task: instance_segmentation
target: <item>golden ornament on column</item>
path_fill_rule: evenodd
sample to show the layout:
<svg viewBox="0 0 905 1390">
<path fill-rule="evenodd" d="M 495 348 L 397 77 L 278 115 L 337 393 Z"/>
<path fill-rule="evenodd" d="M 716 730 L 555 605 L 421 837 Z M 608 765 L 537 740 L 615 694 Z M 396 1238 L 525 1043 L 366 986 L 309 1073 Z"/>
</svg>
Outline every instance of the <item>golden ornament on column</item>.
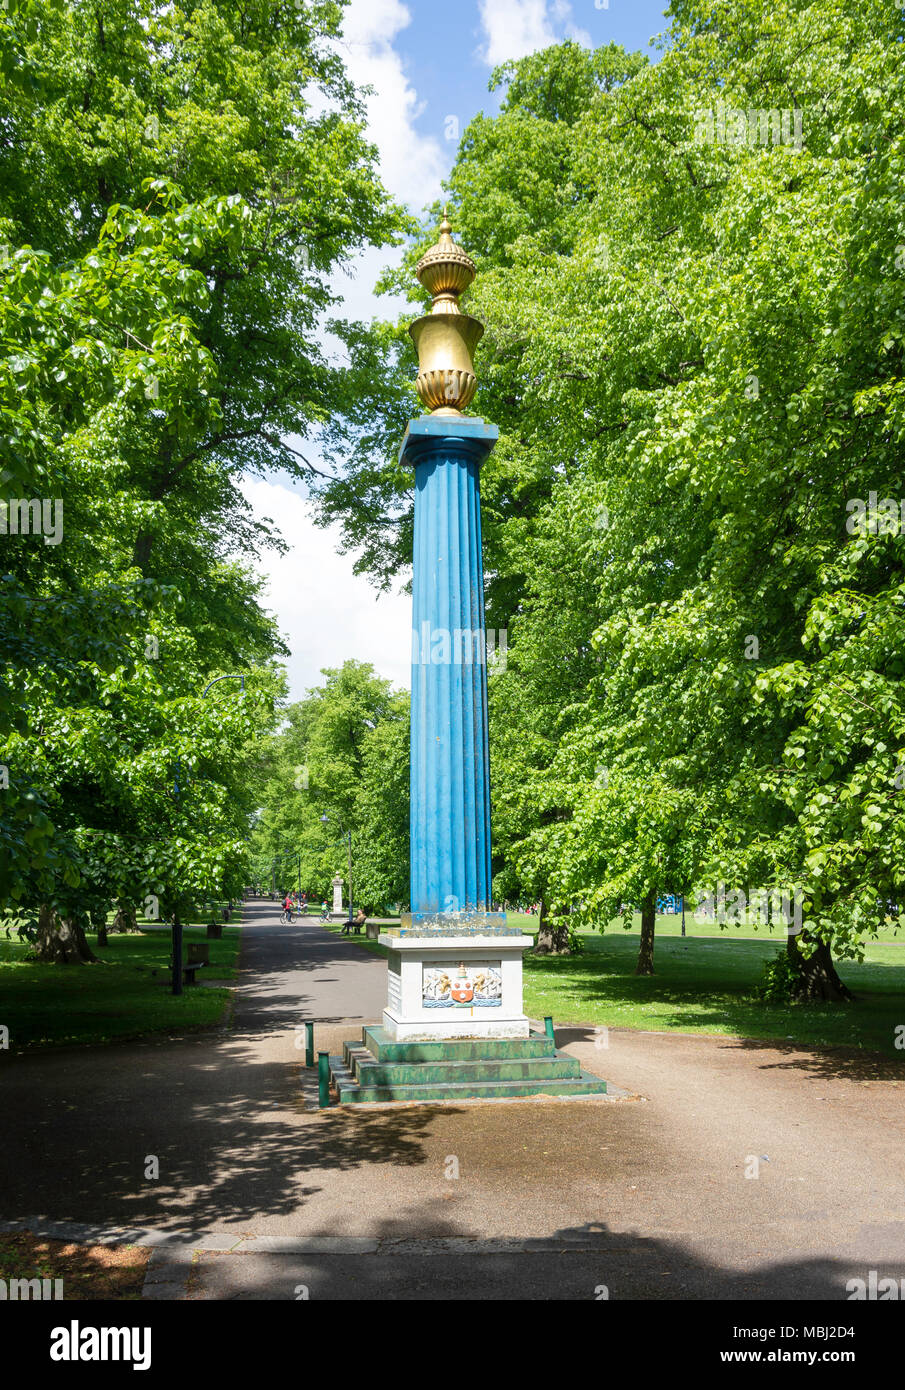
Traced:
<svg viewBox="0 0 905 1390">
<path fill-rule="evenodd" d="M 477 385 L 472 358 L 474 350 L 483 333 L 483 326 L 479 320 L 461 312 L 458 301 L 461 294 L 471 283 L 475 275 L 474 261 L 452 240 L 450 224 L 444 212 L 437 243 L 421 258 L 416 267 L 418 279 L 434 298 L 430 313 L 411 323 L 409 331 L 419 355 L 419 373 L 415 386 L 421 402 L 432 414 L 460 415 L 473 398 Z"/>
</svg>

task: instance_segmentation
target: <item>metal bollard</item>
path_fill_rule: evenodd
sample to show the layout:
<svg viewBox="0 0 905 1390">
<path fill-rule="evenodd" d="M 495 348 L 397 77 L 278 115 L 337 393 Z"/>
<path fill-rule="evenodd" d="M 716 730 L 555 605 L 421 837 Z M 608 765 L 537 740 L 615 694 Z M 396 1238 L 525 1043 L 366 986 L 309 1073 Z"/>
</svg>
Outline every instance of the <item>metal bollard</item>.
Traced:
<svg viewBox="0 0 905 1390">
<path fill-rule="evenodd" d="M 183 927 L 177 913 L 173 918 L 172 935 L 172 969 L 173 973 L 172 986 L 172 995 L 181 996 L 183 992 Z"/>
<path fill-rule="evenodd" d="M 314 1065 L 314 1046 L 313 1023 L 309 1021 L 305 1023 L 305 1064 L 306 1068 L 312 1068 Z"/>
<path fill-rule="evenodd" d="M 319 1108 L 325 1108 L 330 1105 L 329 1091 L 329 1052 L 318 1052 L 318 1084 Z"/>
<path fill-rule="evenodd" d="M 552 1016 L 544 1016 L 544 1022 L 546 1036 L 552 1041 L 555 1041 Z"/>
</svg>

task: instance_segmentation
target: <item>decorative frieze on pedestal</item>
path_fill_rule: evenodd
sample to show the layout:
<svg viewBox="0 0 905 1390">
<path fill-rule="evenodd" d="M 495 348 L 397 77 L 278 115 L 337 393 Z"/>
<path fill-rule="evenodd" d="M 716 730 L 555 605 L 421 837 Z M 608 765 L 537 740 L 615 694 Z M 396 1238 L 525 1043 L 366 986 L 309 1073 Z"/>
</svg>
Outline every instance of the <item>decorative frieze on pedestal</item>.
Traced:
<svg viewBox="0 0 905 1390">
<path fill-rule="evenodd" d="M 382 933 L 378 941 L 389 949 L 387 1006 L 383 1014 L 384 1033 L 392 1041 L 477 1038 L 528 1038 L 530 1028 L 522 1007 L 522 952 L 532 944 L 531 937 L 510 933 L 449 937 L 429 932 L 416 937 Z"/>
</svg>

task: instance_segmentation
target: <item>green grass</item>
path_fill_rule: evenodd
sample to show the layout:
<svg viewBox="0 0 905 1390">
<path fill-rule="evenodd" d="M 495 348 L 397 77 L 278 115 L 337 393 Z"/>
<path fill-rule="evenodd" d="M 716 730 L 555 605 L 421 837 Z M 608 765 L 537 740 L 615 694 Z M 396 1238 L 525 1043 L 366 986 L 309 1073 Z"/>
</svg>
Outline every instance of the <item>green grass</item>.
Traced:
<svg viewBox="0 0 905 1390">
<path fill-rule="evenodd" d="M 840 962 L 839 974 L 857 997 L 852 1004 L 764 1004 L 754 995 L 765 965 L 785 944 L 779 933 L 764 933 L 753 939 L 687 917 L 686 928 L 694 936 L 680 937 L 680 919 L 658 917 L 653 977 L 635 977 L 639 940 L 637 926 L 627 932 L 619 924 L 611 925 L 606 934 L 582 933 L 584 953 L 569 957 L 525 957 L 525 1011 L 533 1017 L 552 1015 L 556 1024 L 580 1023 L 607 1027 L 791 1040 L 810 1046 L 851 1046 L 885 1053 L 905 1063 L 905 1053 L 895 1048 L 895 1026 L 905 1023 L 905 949 L 893 938 L 868 945 L 863 963 Z"/>
<path fill-rule="evenodd" d="M 87 937 L 100 963 L 92 965 L 47 965 L 27 961 L 28 945 L 0 935 L 0 1023 L 9 1029 L 9 1053 L 19 1053 L 36 1047 L 104 1043 L 162 1031 L 192 1029 L 215 1025 L 223 1018 L 231 998 L 231 988 L 186 987 L 180 997 L 169 992 L 171 938 L 168 930 L 153 930 L 139 934 L 110 934 L 107 947 L 98 948 L 95 934 Z M 241 928 L 224 925 L 222 940 L 209 940 L 211 964 L 198 974 L 198 979 L 235 980 Z M 208 941 L 204 926 L 184 929 L 184 956 L 189 942 Z"/>
<path fill-rule="evenodd" d="M 719 924 L 703 917 L 699 918 L 688 912 L 686 916 L 686 932 L 690 935 L 709 937 L 726 940 L 748 938 L 778 945 L 785 941 L 784 930 L 763 928 L 756 930 L 752 927 L 740 928 L 729 926 L 721 928 Z M 671 937 L 681 937 L 681 915 L 658 914 L 656 918 L 656 938 Z M 537 935 L 538 919 L 533 915 L 510 912 L 507 916 L 507 924 L 521 926 L 528 934 Z M 900 944 L 905 947 L 905 929 L 885 927 L 879 933 L 878 944 Z M 624 934 L 621 918 L 616 918 L 607 926 L 607 934 Z M 590 929 L 580 929 L 578 935 L 600 940 L 600 933 Z M 633 915 L 633 930 L 636 934 L 640 929 L 640 912 Z"/>
<path fill-rule="evenodd" d="M 634 976 L 638 953 L 640 914 L 629 932 L 616 920 L 604 935 L 583 929 L 584 953 L 568 957 L 536 957 L 526 953 L 524 960 L 524 1009 L 531 1018 L 553 1017 L 557 1025 L 578 1024 L 653 1031 L 672 1031 L 767 1039 L 790 1039 L 809 1046 L 848 1046 L 886 1053 L 905 1065 L 905 1052 L 895 1048 L 895 1027 L 905 1023 L 905 939 L 891 930 L 882 931 L 879 942 L 867 945 L 864 963 L 839 962 L 839 973 L 858 998 L 851 1004 L 765 1004 L 754 995 L 765 965 L 785 944 L 780 931 L 745 934 L 686 915 L 686 939 L 681 938 L 681 916 L 657 915 L 654 977 Z M 522 927 L 527 935 L 537 935 L 537 916 L 508 913 L 508 924 Z M 380 944 L 352 936 L 353 942 L 382 957 L 388 953 Z M 340 925 L 328 928 L 338 934 Z"/>
<path fill-rule="evenodd" d="M 308 920 L 312 922 L 319 927 L 358 945 L 375 955 L 385 958 L 388 954 L 387 949 L 374 940 L 370 940 L 366 937 L 364 929 L 358 934 L 353 933 L 348 936 L 342 936 L 343 920 L 326 923 L 321 923 L 317 920 L 318 914 L 311 914 Z M 394 919 L 392 923 L 381 924 L 380 931 L 388 930 L 391 925 L 399 926 L 399 919 Z"/>
</svg>

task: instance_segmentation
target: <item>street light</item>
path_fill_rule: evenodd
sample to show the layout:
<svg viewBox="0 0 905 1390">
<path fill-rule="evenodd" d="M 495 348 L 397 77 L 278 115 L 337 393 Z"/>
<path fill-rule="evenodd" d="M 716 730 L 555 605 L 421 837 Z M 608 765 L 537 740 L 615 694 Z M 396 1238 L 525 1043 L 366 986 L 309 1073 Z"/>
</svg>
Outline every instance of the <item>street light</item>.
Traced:
<svg viewBox="0 0 905 1390">
<path fill-rule="evenodd" d="M 179 919 L 178 904 L 174 913 L 172 935 L 172 954 L 173 972 L 172 995 L 181 995 L 183 991 L 182 986 L 182 963 L 183 925 Z M 241 684 L 241 691 L 245 691 L 245 675 L 224 675 L 209 682 L 202 693 L 202 698 L 206 697 L 213 685 L 223 680 L 239 680 Z M 177 760 L 177 767 L 174 791 L 174 799 L 178 799 L 181 789 L 178 781 L 181 771 L 181 760 Z"/>
<path fill-rule="evenodd" d="M 213 685 L 223 680 L 239 680 L 241 683 L 241 689 L 244 693 L 245 687 L 245 677 L 243 673 L 239 675 L 225 675 L 215 678 L 207 685 L 202 693 L 202 698 L 204 698 Z"/>
<path fill-rule="evenodd" d="M 273 859 L 271 864 L 272 888 L 275 893 L 274 878 L 278 862 L 287 858 L 296 857 L 297 861 L 297 884 L 299 895 L 301 880 L 300 874 L 301 864 L 301 849 L 279 852 Z"/>
<path fill-rule="evenodd" d="M 351 920 L 354 911 L 352 873 L 352 832 L 349 830 L 340 832 L 343 838 L 347 840 L 348 852 L 349 905 L 349 919 Z M 325 813 L 319 818 L 322 823 L 326 825 L 331 818 Z"/>
</svg>

